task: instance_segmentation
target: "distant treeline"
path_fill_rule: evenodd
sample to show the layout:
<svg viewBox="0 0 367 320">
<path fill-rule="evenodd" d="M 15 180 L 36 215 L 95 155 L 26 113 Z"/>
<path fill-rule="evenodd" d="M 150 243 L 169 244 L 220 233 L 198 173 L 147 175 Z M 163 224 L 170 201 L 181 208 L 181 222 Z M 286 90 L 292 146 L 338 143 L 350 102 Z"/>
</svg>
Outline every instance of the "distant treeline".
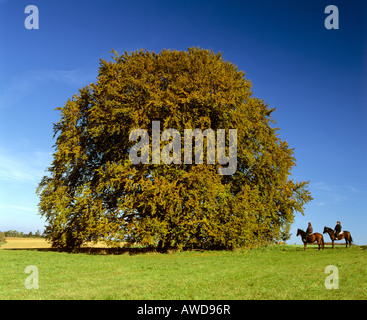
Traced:
<svg viewBox="0 0 367 320">
<path fill-rule="evenodd" d="M 44 237 L 44 236 L 38 229 L 34 234 L 31 230 L 29 233 L 20 232 L 16 230 L 7 230 L 9 231 L 0 232 L 0 243 L 5 241 L 5 237 L 13 237 L 32 238 L 37 238 Z"/>
</svg>

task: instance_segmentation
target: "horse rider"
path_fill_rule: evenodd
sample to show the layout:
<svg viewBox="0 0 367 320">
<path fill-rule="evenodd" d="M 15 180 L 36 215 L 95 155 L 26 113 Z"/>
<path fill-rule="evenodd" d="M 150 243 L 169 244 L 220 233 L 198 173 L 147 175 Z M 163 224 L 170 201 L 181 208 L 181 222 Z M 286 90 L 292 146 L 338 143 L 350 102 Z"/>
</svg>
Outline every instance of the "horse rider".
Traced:
<svg viewBox="0 0 367 320">
<path fill-rule="evenodd" d="M 313 228 L 310 222 L 308 222 L 308 226 L 306 231 L 306 235 L 304 239 L 303 238 L 303 242 L 305 242 L 306 244 L 308 236 L 313 233 Z"/>
<path fill-rule="evenodd" d="M 338 239 L 338 236 L 341 231 L 342 228 L 341 223 L 340 221 L 337 221 L 337 225 L 335 226 L 334 231 L 336 239 Z"/>
</svg>

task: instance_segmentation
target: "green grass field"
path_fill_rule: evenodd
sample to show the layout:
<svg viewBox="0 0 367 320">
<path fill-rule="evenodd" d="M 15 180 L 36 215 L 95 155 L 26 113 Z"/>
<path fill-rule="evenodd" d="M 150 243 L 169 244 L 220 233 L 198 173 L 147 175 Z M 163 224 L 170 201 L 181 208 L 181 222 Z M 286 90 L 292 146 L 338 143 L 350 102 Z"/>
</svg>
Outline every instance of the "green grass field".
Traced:
<svg viewBox="0 0 367 320">
<path fill-rule="evenodd" d="M 0 299 L 367 299 L 367 251 L 365 246 L 354 246 L 350 249 L 339 247 L 333 250 L 329 248 L 319 252 L 315 247 L 309 247 L 305 253 L 302 246 L 292 246 L 279 245 L 252 250 L 222 251 L 201 251 L 181 252 L 168 254 L 150 253 L 131 255 L 127 254 L 111 255 L 57 252 L 46 249 L 0 249 Z M 329 265 L 338 266 L 339 276 L 339 290 L 327 290 L 324 285 L 327 275 L 324 268 Z M 24 272 L 27 265 L 35 265 L 39 272 L 39 289 L 26 289 L 24 283 L 29 274 Z"/>
</svg>

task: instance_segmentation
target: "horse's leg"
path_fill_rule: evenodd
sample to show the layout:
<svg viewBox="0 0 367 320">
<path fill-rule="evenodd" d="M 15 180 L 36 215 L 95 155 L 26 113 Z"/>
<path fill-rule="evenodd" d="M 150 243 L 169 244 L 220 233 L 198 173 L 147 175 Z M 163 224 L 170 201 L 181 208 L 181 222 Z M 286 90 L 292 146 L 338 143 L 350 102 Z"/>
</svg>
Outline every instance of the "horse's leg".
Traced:
<svg viewBox="0 0 367 320">
<path fill-rule="evenodd" d="M 306 251 L 306 243 L 304 243 L 304 251 Z"/>
<path fill-rule="evenodd" d="M 334 249 L 334 239 L 332 239 L 332 249 Z"/>
</svg>

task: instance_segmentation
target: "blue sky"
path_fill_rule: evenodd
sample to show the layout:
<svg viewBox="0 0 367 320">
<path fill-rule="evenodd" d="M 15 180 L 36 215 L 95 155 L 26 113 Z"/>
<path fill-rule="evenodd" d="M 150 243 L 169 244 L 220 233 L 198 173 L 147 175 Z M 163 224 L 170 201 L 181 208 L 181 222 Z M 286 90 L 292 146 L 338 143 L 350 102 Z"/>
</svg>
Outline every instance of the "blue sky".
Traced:
<svg viewBox="0 0 367 320">
<path fill-rule="evenodd" d="M 139 1 L 47 0 L 42 1 L 0 0 L 0 230 L 16 229 L 24 232 L 44 230 L 44 222 L 38 214 L 36 188 L 47 166 L 52 162 L 53 124 L 59 120 L 59 113 L 53 109 L 62 105 L 83 86 L 96 80 L 99 58 L 108 59 L 112 48 L 119 52 L 136 50 L 142 48 L 158 52 L 165 48 L 184 50 L 194 45 L 222 52 L 225 58 L 238 66 L 252 82 L 254 95 L 266 101 L 270 107 L 277 107 L 273 115 L 282 136 L 295 150 L 297 165 L 291 173 L 296 180 L 310 180 L 310 188 L 314 200 L 306 206 L 305 216 L 297 214 L 292 229 L 293 234 L 289 243 L 301 242 L 295 236 L 297 227 L 306 229 L 308 220 L 312 222 L 315 231 L 322 232 L 324 224 L 333 228 L 339 219 L 344 229 L 351 231 L 356 244 L 367 244 L 367 173 L 367 89 L 367 6 L 363 1 L 311 0 L 287 1 L 190 1 Z M 339 8 L 339 30 L 328 30 L 324 27 L 325 7 L 331 3 Z M 39 30 L 27 30 L 24 25 L 25 7 L 31 3 L 39 8 Z"/>
</svg>

